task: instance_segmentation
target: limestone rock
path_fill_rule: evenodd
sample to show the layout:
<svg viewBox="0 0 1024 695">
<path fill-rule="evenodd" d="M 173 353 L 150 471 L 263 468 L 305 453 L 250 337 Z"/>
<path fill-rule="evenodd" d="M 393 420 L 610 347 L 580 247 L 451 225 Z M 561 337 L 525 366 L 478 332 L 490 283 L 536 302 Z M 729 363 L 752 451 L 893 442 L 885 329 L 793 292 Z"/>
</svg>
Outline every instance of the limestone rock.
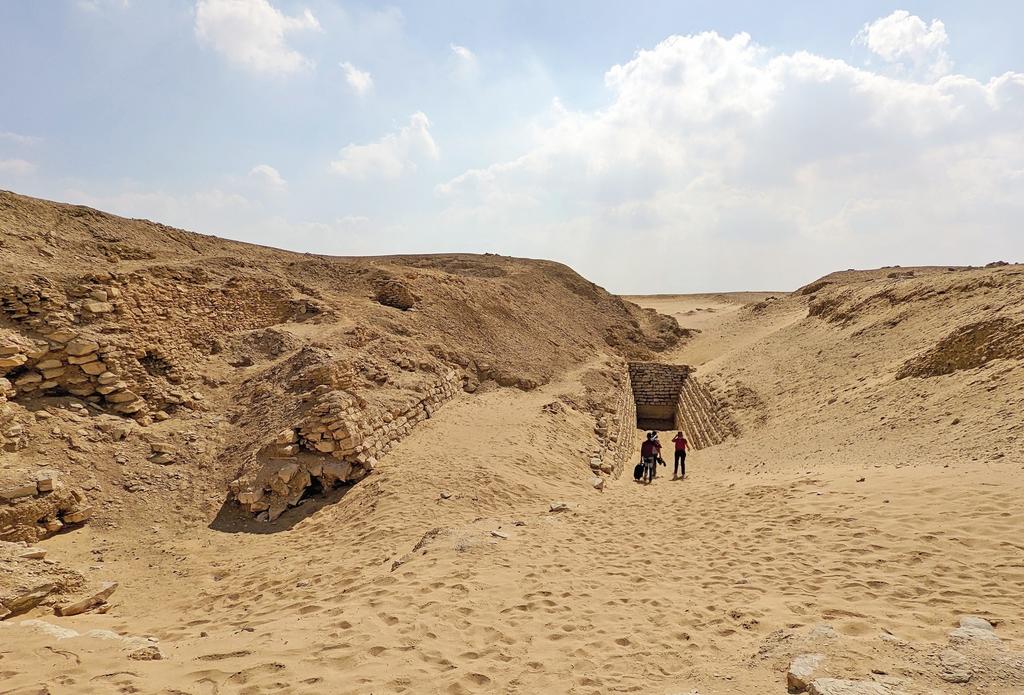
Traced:
<svg viewBox="0 0 1024 695">
<path fill-rule="evenodd" d="M 994 632 L 995 628 L 989 621 L 978 616 L 961 616 L 959 619 L 959 627 L 964 628 L 971 628 L 985 630 Z"/>
<path fill-rule="evenodd" d="M 825 623 L 817 624 L 811 631 L 810 634 L 810 639 L 834 639 L 838 638 L 838 634 L 832 626 Z"/>
<path fill-rule="evenodd" d="M 29 547 L 17 552 L 16 556 L 23 559 L 44 559 L 47 553 L 46 549 L 35 547 Z"/>
<path fill-rule="evenodd" d="M 48 339 L 57 343 L 65 344 L 75 339 L 78 335 L 78 333 L 68 328 L 60 328 L 46 335 Z"/>
<path fill-rule="evenodd" d="M 70 523 L 75 524 L 82 523 L 89 519 L 92 515 L 93 510 L 91 506 L 85 506 L 77 509 L 64 515 L 63 519 L 65 523 Z"/>
<path fill-rule="evenodd" d="M 111 303 L 103 301 L 86 301 L 82 303 L 82 309 L 87 312 L 94 314 L 103 314 L 112 312 L 114 308 Z"/>
<path fill-rule="evenodd" d="M 417 298 L 405 283 L 392 279 L 388 279 L 382 281 L 377 284 L 374 298 L 378 303 L 406 311 L 413 308 L 417 302 Z"/>
<path fill-rule="evenodd" d="M 968 660 L 964 655 L 954 650 L 948 649 L 940 654 L 939 659 L 941 667 L 940 676 L 944 681 L 952 683 L 967 683 L 971 678 L 973 673 Z"/>
<path fill-rule="evenodd" d="M 93 353 L 99 349 L 99 344 L 91 340 L 79 339 L 73 339 L 64 347 L 68 355 L 78 357 Z"/>
<path fill-rule="evenodd" d="M 114 582 L 106 582 L 101 586 L 100 590 L 89 596 L 73 603 L 62 606 L 58 606 L 55 610 L 56 614 L 62 616 L 71 616 L 80 614 L 102 605 L 106 603 L 108 599 L 118 587 L 118 583 Z"/>
<path fill-rule="evenodd" d="M 53 491 L 57 477 L 57 474 L 53 471 L 46 470 L 36 473 L 36 484 L 38 492 L 42 493 L 45 492 Z"/>
<path fill-rule="evenodd" d="M 812 695 L 899 695 L 882 684 L 868 681 L 858 681 L 830 678 L 815 679 L 810 685 L 808 691 Z"/>
<path fill-rule="evenodd" d="M 6 357 L 0 357 L 0 369 L 8 369 L 23 366 L 27 361 L 27 357 L 21 353 Z"/>
<path fill-rule="evenodd" d="M 1002 640 L 996 635 L 992 629 L 988 629 L 973 627 L 959 627 L 949 633 L 949 638 L 952 643 L 963 643 L 978 642 L 1001 643 Z"/>
<path fill-rule="evenodd" d="M 129 403 L 138 400 L 139 396 L 131 390 L 127 390 L 107 395 L 106 400 L 114 404 Z"/>
<path fill-rule="evenodd" d="M 28 483 L 4 489 L 0 488 L 0 499 L 12 500 L 24 497 L 34 496 L 38 492 L 37 483 Z"/>
<path fill-rule="evenodd" d="M 134 660 L 146 661 L 161 660 L 165 657 L 164 656 L 158 645 L 153 644 L 130 651 L 127 658 Z"/>
<path fill-rule="evenodd" d="M 43 584 L 12 598 L 5 599 L 3 606 L 8 611 L 8 615 L 12 615 L 24 612 L 30 610 L 36 606 L 52 592 L 56 589 L 54 584 Z"/>
<path fill-rule="evenodd" d="M 826 656 L 819 654 L 802 654 L 793 658 L 787 672 L 787 686 L 790 692 L 798 693 L 807 690 L 824 661 Z"/>
</svg>

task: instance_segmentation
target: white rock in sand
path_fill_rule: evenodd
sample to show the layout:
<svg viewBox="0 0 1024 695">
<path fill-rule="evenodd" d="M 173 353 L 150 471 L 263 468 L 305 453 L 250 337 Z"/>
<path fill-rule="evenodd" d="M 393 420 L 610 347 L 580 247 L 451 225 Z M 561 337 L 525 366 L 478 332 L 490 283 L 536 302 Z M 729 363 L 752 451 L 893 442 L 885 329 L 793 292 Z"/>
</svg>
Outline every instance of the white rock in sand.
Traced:
<svg viewBox="0 0 1024 695">
<path fill-rule="evenodd" d="M 882 684 L 866 681 L 855 681 L 831 678 L 813 680 L 808 691 L 811 695 L 900 695 Z"/>
<path fill-rule="evenodd" d="M 949 633 L 949 638 L 951 642 L 980 642 L 1001 643 L 1002 641 L 991 629 L 987 629 L 974 627 L 959 627 Z"/>
<path fill-rule="evenodd" d="M 995 630 L 994 626 L 987 620 L 978 616 L 961 616 L 959 619 L 959 627 L 986 630 L 992 632 Z"/>
<path fill-rule="evenodd" d="M 825 659 L 823 654 L 804 654 L 794 657 L 787 672 L 787 686 L 791 692 L 802 692 L 807 689 Z"/>
</svg>

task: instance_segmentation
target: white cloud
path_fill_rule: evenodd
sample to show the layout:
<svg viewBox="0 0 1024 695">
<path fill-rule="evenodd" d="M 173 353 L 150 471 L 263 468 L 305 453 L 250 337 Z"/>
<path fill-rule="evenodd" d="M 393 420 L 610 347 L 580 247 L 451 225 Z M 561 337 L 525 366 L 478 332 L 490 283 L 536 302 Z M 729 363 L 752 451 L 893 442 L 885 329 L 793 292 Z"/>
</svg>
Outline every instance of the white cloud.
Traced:
<svg viewBox="0 0 1024 695">
<path fill-rule="evenodd" d="M 286 35 L 299 31 L 320 29 L 319 22 L 307 8 L 300 16 L 290 17 L 283 14 L 266 0 L 196 0 L 195 34 L 199 39 L 227 57 L 230 61 L 255 72 L 273 74 L 289 74 L 311 67 L 311 61 L 288 45 Z"/>
<path fill-rule="evenodd" d="M 449 46 L 452 54 L 456 62 L 455 71 L 456 76 L 465 79 L 470 79 L 476 77 L 479 72 L 479 63 L 476 55 L 467 47 L 450 42 Z"/>
<path fill-rule="evenodd" d="M 32 163 L 23 159 L 0 159 L 0 174 L 8 174 L 16 176 L 23 176 L 35 172 L 36 166 Z"/>
<path fill-rule="evenodd" d="M 263 186 L 275 190 L 283 190 L 287 188 L 287 182 L 275 168 L 266 164 L 259 164 L 251 169 L 249 173 L 249 177 Z"/>
<path fill-rule="evenodd" d="M 349 144 L 341 150 L 339 159 L 331 162 L 331 170 L 336 173 L 357 180 L 363 180 L 375 178 L 386 179 L 393 179 L 416 169 L 417 161 L 425 159 L 436 160 L 439 156 L 439 150 L 430 132 L 430 121 L 424 113 L 416 112 L 410 118 L 409 124 L 375 142 L 361 145 Z"/>
<path fill-rule="evenodd" d="M 42 138 L 17 133 L 8 131 L 2 131 L 0 134 L 0 140 L 4 140 L 15 143 L 17 145 L 29 146 L 37 144 L 42 141 Z"/>
<path fill-rule="evenodd" d="M 441 220 L 447 230 L 515 254 L 563 258 L 588 275 L 619 290 L 660 291 L 794 286 L 816 274 L 857 265 L 974 262 L 1018 242 L 1024 205 L 1024 74 L 1009 73 L 985 82 L 952 74 L 931 82 L 877 73 L 805 52 L 778 55 L 758 46 L 745 33 L 728 38 L 713 33 L 671 37 L 605 73 L 611 104 L 595 111 L 573 112 L 556 103 L 537 127 L 534 142 L 517 158 L 466 171 L 435 189 L 448 206 Z M 658 259 L 658 269 L 645 271 L 644 257 Z"/>
<path fill-rule="evenodd" d="M 374 83 L 370 73 L 357 68 L 349 62 L 341 62 L 340 66 L 344 72 L 346 81 L 357 95 L 362 96 L 372 89 Z"/>
<path fill-rule="evenodd" d="M 942 21 L 934 18 L 930 24 L 904 10 L 898 10 L 887 16 L 866 24 L 854 41 L 862 44 L 889 64 L 899 64 L 910 72 L 932 78 L 936 78 L 949 73 L 952 68 L 952 62 L 947 52 L 949 41 Z"/>
</svg>

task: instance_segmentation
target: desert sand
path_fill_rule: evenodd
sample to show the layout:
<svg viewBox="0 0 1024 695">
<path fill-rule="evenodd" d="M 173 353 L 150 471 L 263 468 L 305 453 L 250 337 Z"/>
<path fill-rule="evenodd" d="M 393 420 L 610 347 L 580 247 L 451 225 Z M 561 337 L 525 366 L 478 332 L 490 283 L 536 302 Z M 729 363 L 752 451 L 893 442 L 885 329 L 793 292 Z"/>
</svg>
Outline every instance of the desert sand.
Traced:
<svg viewBox="0 0 1024 695">
<path fill-rule="evenodd" d="M 24 423 L 23 443 L 0 454 L 3 470 L 53 468 L 96 504 L 89 522 L 27 544 L 46 551 L 44 561 L 82 575 L 66 595 L 0 621 L 0 692 L 309 693 L 785 693 L 792 659 L 818 653 L 815 692 L 1020 695 L 1024 681 L 1024 267 L 891 269 L 835 274 L 798 291 L 616 298 L 572 278 L 532 285 L 563 270 L 512 259 L 460 257 L 348 260 L 350 278 L 384 270 L 418 295 L 416 313 L 385 307 L 328 261 L 231 244 L 229 251 L 252 264 L 228 263 L 221 241 L 90 212 L 73 238 L 65 208 L 5 194 L 5 285 L 41 276 L 68 283 L 95 270 L 84 249 L 119 245 L 102 267 L 137 272 L 184 286 L 214 282 L 220 269 L 245 281 L 292 267 L 295 288 L 318 299 L 329 319 L 320 323 L 277 317 L 271 327 L 236 327 L 223 316 L 224 349 L 189 353 L 167 338 L 166 355 L 179 358 L 200 404 L 152 418 L 111 414 L 100 398 L 86 415 L 71 409 L 69 394 L 8 396 L 8 417 Z M 387 379 L 342 382 L 374 408 L 373 395 L 407 388 L 394 374 L 435 373 L 433 360 L 458 372 L 462 389 L 387 448 L 358 480 L 307 496 L 269 521 L 232 499 L 228 485 L 250 466 L 268 465 L 255 453 L 303 401 L 281 385 L 295 355 L 319 349 L 339 360 L 384 360 L 367 333 L 384 325 L 422 367 L 379 367 Z M 650 486 L 631 480 L 632 452 L 609 473 L 590 464 L 617 455 L 590 403 L 612 388 L 606 377 L 631 359 L 690 366 L 734 426 L 735 435 L 689 455 L 686 480 L 672 480 L 670 459 Z M 119 586 L 101 609 L 61 618 L 53 609 L 107 581 Z M 154 437 L 189 452 L 169 464 L 152 463 Z M 115 442 L 93 433 L 113 421 L 130 420 L 127 438 Z M 979 616 L 995 628 L 957 630 L 963 616 Z M 193 250 L 154 251 L 162 233 Z M 250 397 L 257 381 L 288 409 Z M 188 302 L 152 319 L 180 323 Z M 34 337 L 22 323 L 4 316 L 0 327 Z M 127 326 L 115 311 L 90 326 Z M 59 262 L 62 253 L 80 254 L 81 265 Z M 606 326 L 584 334 L 576 326 L 600 321 Z M 508 277 L 534 272 L 521 286 Z"/>
</svg>

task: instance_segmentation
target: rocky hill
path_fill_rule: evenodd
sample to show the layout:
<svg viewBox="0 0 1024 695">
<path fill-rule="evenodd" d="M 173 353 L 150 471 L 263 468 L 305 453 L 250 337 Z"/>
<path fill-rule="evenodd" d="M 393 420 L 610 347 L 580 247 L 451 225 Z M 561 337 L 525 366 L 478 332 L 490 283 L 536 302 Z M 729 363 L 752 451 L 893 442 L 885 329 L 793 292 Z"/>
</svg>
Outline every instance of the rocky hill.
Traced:
<svg viewBox="0 0 1024 695">
<path fill-rule="evenodd" d="M 126 489 L 160 496 L 159 508 L 175 507 L 180 514 L 208 515 L 228 491 L 250 511 L 272 519 L 309 493 L 362 479 L 399 440 L 456 394 L 494 386 L 531 390 L 603 356 L 644 358 L 677 344 L 685 334 L 674 321 L 615 297 L 560 264 L 487 255 L 338 258 L 292 253 L 240 243 L 4 192 L 0 196 L 0 444 L 5 452 L 2 469 L 10 489 L 35 481 L 39 468 L 57 469 L 63 482 L 86 502 L 62 502 L 41 514 L 0 509 L 0 538 L 39 538 L 73 518 L 116 523 L 125 508 L 148 497 L 123 494 Z"/>
</svg>

